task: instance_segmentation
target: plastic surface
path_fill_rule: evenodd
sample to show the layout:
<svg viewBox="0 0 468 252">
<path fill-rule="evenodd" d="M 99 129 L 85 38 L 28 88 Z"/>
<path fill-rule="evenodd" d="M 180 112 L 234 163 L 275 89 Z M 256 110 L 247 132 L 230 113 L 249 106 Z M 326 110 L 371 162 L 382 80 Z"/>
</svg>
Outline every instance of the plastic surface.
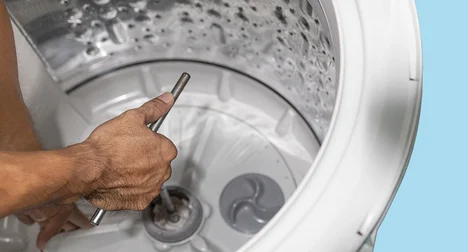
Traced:
<svg viewBox="0 0 468 252">
<path fill-rule="evenodd" d="M 5 252 L 21 252 L 26 251 L 27 247 L 29 241 L 27 236 L 25 236 L 26 230 L 26 226 L 19 221 L 15 216 L 9 216 L 3 219 L 0 219 L 0 251 Z"/>
<path fill-rule="evenodd" d="M 230 181 L 223 190 L 219 202 L 219 208 L 225 222 L 236 230 L 246 234 L 255 234 L 269 222 L 285 203 L 284 197 L 280 187 L 275 181 L 264 175 L 251 173 L 239 176 Z"/>
<path fill-rule="evenodd" d="M 179 149 L 178 157 L 172 164 L 172 176 L 167 185 L 179 185 L 189 190 L 203 205 L 203 223 L 196 233 L 182 242 L 176 244 L 155 241 L 143 231 L 141 213 L 108 214 L 99 227 L 88 231 L 60 235 L 50 243 L 47 251 L 81 251 L 92 248 L 96 251 L 125 251 L 132 247 L 142 250 L 199 251 L 197 246 L 204 246 L 215 251 L 232 251 L 239 248 L 254 235 L 256 230 L 247 234 L 234 228 L 225 221 L 219 208 L 223 191 L 234 178 L 247 174 L 256 173 L 272 179 L 279 188 L 283 201 L 290 197 L 311 166 L 319 147 L 318 141 L 310 128 L 294 108 L 269 88 L 251 78 L 221 67 L 191 62 L 164 62 L 136 66 L 114 72 L 92 81 L 69 94 L 71 101 L 70 106 L 59 107 L 57 123 L 62 142 L 70 144 L 83 140 L 96 126 L 128 109 L 139 106 L 148 99 L 172 88 L 172 84 L 180 75 L 180 68 L 191 74 L 192 79 L 167 117 L 159 132 L 170 138 Z M 279 190 L 266 184 L 263 194 L 258 196 L 259 204 L 267 207 L 278 206 L 274 199 Z M 90 215 L 95 208 L 85 204 L 81 208 Z M 248 214 L 255 209 L 243 209 L 240 214 Z M 261 220 L 268 222 L 271 217 Z"/>
</svg>

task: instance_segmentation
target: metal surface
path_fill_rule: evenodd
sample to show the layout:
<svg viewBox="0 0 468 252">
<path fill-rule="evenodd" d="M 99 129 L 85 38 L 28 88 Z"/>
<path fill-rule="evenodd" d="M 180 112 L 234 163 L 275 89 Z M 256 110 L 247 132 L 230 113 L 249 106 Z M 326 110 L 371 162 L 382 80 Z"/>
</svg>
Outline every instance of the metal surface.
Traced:
<svg viewBox="0 0 468 252">
<path fill-rule="evenodd" d="M 165 187 L 161 190 L 160 196 L 163 202 L 166 206 L 168 212 L 170 213 L 174 213 L 176 209 L 170 197 L 169 193 Z"/>
<path fill-rule="evenodd" d="M 93 215 L 90 220 L 90 223 L 95 226 L 99 226 L 102 221 L 105 215 L 106 211 L 100 208 L 98 208 Z"/>
<path fill-rule="evenodd" d="M 321 141 L 328 130 L 336 99 L 338 78 L 337 73 L 338 54 L 334 49 L 327 23 L 318 0 L 260 0 L 252 1 L 184 0 L 161 0 L 157 1 L 137 0 L 115 0 L 111 1 L 85 0 L 6 0 L 6 4 L 13 19 L 39 54 L 53 77 L 66 92 L 90 78 L 122 67 L 147 61 L 180 59 L 195 60 L 226 66 L 251 76 L 262 81 L 284 96 L 288 100 L 304 115 Z"/>
<path fill-rule="evenodd" d="M 174 98 L 174 103 L 176 102 L 181 93 L 184 89 L 191 77 L 188 73 L 183 73 L 176 84 L 171 92 L 173 94 Z M 149 127 L 153 132 L 157 132 L 166 118 L 169 112 L 162 117 L 153 123 L 149 125 Z"/>
<path fill-rule="evenodd" d="M 203 220 L 203 209 L 200 202 L 189 190 L 176 186 L 170 186 L 166 189 L 176 206 L 177 215 L 181 217 L 176 220 L 172 219 L 168 209 L 161 196 L 157 197 L 143 213 L 143 224 L 148 235 L 152 238 L 162 243 L 171 244 L 183 242 L 192 236 L 199 228 Z"/>
<path fill-rule="evenodd" d="M 174 104 L 184 89 L 191 77 L 189 74 L 184 72 L 179 79 L 171 92 L 174 97 Z M 98 226 L 101 222 L 106 212 L 105 210 L 98 208 L 90 219 L 90 223 L 95 226 Z M 157 132 L 164 121 L 167 115 L 171 111 L 169 110 L 165 115 L 153 123 L 150 124 L 149 127 L 153 132 Z M 174 212 L 175 210 L 170 198 L 166 196 L 162 198 L 169 207 L 168 210 Z M 167 194 L 167 190 L 166 192 L 164 187 L 161 192 L 163 195 Z M 174 218 L 178 218 L 175 215 Z"/>
</svg>

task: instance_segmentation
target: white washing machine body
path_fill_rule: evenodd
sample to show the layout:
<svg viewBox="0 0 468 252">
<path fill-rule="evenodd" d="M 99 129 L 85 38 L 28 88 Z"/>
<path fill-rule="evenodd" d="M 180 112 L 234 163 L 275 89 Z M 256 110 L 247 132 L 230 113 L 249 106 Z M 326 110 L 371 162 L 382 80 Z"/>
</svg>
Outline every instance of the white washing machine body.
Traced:
<svg viewBox="0 0 468 252">
<path fill-rule="evenodd" d="M 341 58 L 340 67 L 340 92 L 330 130 L 322 145 L 320 153 L 314 164 L 315 170 L 309 173 L 291 198 L 274 219 L 253 239 L 240 250 L 243 251 L 356 251 L 360 248 L 367 249 L 372 246 L 378 228 L 388 210 L 402 180 L 410 158 L 416 135 L 422 95 L 422 51 L 416 7 L 413 1 L 353 1 L 322 1 L 326 13 L 335 13 L 335 17 L 329 16 L 328 20 L 334 38 L 338 38 Z M 369 237 L 368 244 L 362 243 Z"/>
<path fill-rule="evenodd" d="M 310 5 L 324 9 L 320 20 L 326 20 L 336 59 L 338 91 L 333 115 L 327 132 L 314 146 L 320 145 L 320 151 L 314 156 L 307 172 L 278 213 L 256 234 L 240 247 L 238 251 L 310 251 L 335 252 L 367 250 L 371 251 L 377 230 L 385 215 L 404 175 L 415 140 L 420 110 L 422 86 L 422 51 L 416 9 L 413 0 L 332 0 L 317 2 Z M 57 124 L 57 114 L 76 114 L 77 118 L 91 116 L 92 113 L 80 107 L 84 102 L 66 92 L 68 82 L 59 82 L 50 75 L 50 66 L 45 65 L 24 35 L 24 28 L 14 26 L 19 61 L 20 79 L 24 96 L 35 123 L 37 131 L 47 148 L 63 147 L 64 129 L 77 122 L 72 120 L 66 125 Z M 98 237 L 94 241 L 82 240 L 99 248 L 99 241 L 112 242 L 112 238 L 105 238 L 106 229 L 95 229 L 67 237 L 63 235 L 56 238 L 59 245 L 61 240 L 76 239 L 86 235 Z M 129 223 L 120 222 L 107 228 L 121 228 Z M 33 238 L 37 230 L 29 229 L 29 235 Z M 33 251 L 31 243 L 28 251 Z"/>
</svg>

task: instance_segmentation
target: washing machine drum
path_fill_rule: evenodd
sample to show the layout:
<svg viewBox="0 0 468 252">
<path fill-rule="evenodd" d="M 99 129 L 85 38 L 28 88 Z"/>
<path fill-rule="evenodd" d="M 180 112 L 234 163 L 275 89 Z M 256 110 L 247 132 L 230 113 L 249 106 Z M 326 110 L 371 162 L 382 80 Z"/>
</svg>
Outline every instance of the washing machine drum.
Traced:
<svg viewBox="0 0 468 252">
<path fill-rule="evenodd" d="M 169 219 L 159 197 L 143 212 L 123 212 L 107 215 L 100 227 L 59 235 L 50 242 L 47 251 L 53 252 L 66 251 L 243 251 L 355 251 L 372 248 L 375 233 L 394 195 L 406 168 L 414 140 L 419 112 L 421 89 L 421 53 L 416 13 L 413 0 L 332 0 L 328 1 L 298 0 L 243 0 L 233 1 L 211 0 L 34 0 L 6 0 L 15 28 L 22 86 L 44 148 L 56 148 L 82 141 L 100 124 L 172 88 L 182 72 L 187 72 L 193 77 L 159 130 L 176 144 L 180 153 L 172 165 L 173 175 L 166 185 L 180 215 L 177 219 Z M 80 207 L 87 215 L 93 215 L 94 207 L 82 201 Z M 34 245 L 34 231 L 28 230 L 29 240 Z"/>
</svg>

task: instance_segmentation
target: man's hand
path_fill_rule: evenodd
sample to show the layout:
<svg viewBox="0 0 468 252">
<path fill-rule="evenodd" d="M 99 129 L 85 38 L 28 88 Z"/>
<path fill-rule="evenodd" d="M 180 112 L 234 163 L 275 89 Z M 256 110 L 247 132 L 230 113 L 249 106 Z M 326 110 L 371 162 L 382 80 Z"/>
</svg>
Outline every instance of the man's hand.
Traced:
<svg viewBox="0 0 468 252">
<path fill-rule="evenodd" d="M 40 232 L 37 238 L 36 245 L 39 249 L 43 250 L 51 238 L 61 232 L 67 232 L 76 230 L 82 228 L 91 228 L 92 226 L 89 222 L 88 218 L 77 208 L 75 204 L 71 204 L 69 205 L 54 205 L 46 206 L 30 210 L 17 215 L 18 219 L 27 225 L 31 225 L 35 223 L 38 223 L 40 227 Z"/>
<path fill-rule="evenodd" d="M 159 193 L 162 185 L 171 175 L 170 163 L 177 156 L 177 149 L 171 141 L 162 135 L 153 132 L 146 126 L 167 113 L 174 102 L 174 98 L 169 92 L 146 103 L 139 108 L 130 110 L 98 127 L 84 142 L 63 149 L 48 151 L 29 151 L 24 152 L 0 151 L 0 162 L 2 166 L 0 178 L 5 178 L 0 185 L 0 195 L 5 203 L 0 205 L 0 218 L 15 212 L 19 212 L 55 202 L 72 203 L 80 198 L 84 198 L 94 205 L 105 210 L 144 210 Z"/>
<path fill-rule="evenodd" d="M 90 186 L 85 189 L 85 198 L 94 205 L 106 210 L 144 210 L 159 193 L 162 185 L 171 175 L 170 163 L 177 155 L 177 149 L 171 141 L 162 135 L 153 132 L 146 126 L 150 123 L 155 121 L 167 113 L 175 100 L 169 92 L 161 96 L 146 103 L 139 108 L 130 110 L 98 127 L 82 145 L 86 146 L 94 153 L 93 157 L 88 156 L 86 161 L 93 160 L 96 168 L 94 177 L 96 178 Z M 90 169 L 90 162 L 86 162 L 86 167 L 83 167 L 83 173 Z"/>
</svg>

